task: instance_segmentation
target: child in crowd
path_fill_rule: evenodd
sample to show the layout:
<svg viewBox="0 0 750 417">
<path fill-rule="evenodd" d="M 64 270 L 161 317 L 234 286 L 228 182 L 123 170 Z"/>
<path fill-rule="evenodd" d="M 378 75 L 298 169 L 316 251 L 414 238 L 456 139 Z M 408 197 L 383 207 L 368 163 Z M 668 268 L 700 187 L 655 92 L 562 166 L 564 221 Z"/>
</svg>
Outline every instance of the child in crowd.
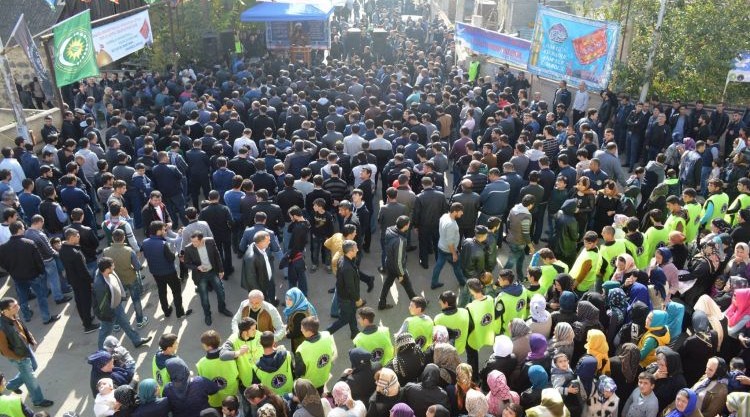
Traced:
<svg viewBox="0 0 750 417">
<path fill-rule="evenodd" d="M 135 360 L 127 349 L 119 343 L 118 339 L 114 336 L 110 335 L 105 338 L 103 345 L 104 349 L 111 354 L 114 361 L 114 366 L 124 368 L 131 372 L 135 373 L 136 362 Z"/>
</svg>

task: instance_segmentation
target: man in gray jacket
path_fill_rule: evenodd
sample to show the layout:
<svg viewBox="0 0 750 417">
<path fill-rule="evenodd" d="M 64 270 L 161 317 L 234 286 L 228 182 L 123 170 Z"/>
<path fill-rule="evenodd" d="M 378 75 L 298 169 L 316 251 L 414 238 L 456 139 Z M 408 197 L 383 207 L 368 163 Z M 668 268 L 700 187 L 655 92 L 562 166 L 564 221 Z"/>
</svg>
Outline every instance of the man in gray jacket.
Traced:
<svg viewBox="0 0 750 417">
<path fill-rule="evenodd" d="M 525 276 L 523 270 L 526 254 L 534 252 L 534 248 L 531 238 L 531 230 L 532 218 L 531 211 L 536 203 L 534 195 L 525 195 L 520 203 L 515 205 L 509 212 L 508 221 L 508 232 L 506 239 L 510 248 L 510 254 L 505 268 L 512 270 L 515 267 L 516 276 L 521 277 Z"/>
<path fill-rule="evenodd" d="M 377 270 L 382 273 L 385 272 L 385 264 L 386 260 L 385 245 L 386 230 L 390 227 L 395 225 L 398 218 L 401 216 L 410 214 L 405 205 L 397 202 L 398 191 L 395 188 L 391 187 L 386 190 L 387 201 L 385 205 L 380 208 L 377 219 L 381 234 L 380 238 L 381 248 L 381 265 Z"/>
</svg>

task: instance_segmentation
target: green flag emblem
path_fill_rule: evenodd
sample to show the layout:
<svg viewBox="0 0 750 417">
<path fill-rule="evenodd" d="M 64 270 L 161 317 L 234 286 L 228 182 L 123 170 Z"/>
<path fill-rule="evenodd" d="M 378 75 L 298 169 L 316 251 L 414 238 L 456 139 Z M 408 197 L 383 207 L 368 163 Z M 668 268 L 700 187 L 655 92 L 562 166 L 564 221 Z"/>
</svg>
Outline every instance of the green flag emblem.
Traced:
<svg viewBox="0 0 750 417">
<path fill-rule="evenodd" d="M 92 36 L 89 11 L 87 10 L 62 22 L 54 27 L 55 63 L 56 78 L 58 88 L 75 82 L 87 77 L 98 75 L 99 71 L 95 59 L 95 54 Z"/>
</svg>

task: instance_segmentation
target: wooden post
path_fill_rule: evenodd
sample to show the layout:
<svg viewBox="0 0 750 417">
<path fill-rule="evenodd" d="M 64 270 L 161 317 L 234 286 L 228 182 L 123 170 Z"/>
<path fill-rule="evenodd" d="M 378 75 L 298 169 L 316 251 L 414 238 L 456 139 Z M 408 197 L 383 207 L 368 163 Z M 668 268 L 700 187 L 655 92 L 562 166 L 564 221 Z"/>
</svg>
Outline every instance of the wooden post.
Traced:
<svg viewBox="0 0 750 417">
<path fill-rule="evenodd" d="M 3 48 L 0 52 L 0 72 L 4 79 L 10 102 L 16 122 L 16 127 L 18 135 L 24 138 L 27 142 L 31 141 L 28 127 L 22 105 L 15 83 L 15 79 L 12 74 L 10 66 L 5 53 L 7 49 Z M 0 46 L 2 46 L 2 42 L 0 39 Z"/>
<path fill-rule="evenodd" d="M 61 93 L 60 89 L 57 85 L 56 75 L 55 71 L 54 62 L 52 55 L 51 48 L 49 44 L 52 38 L 47 38 L 42 40 L 43 48 L 44 46 L 45 55 L 50 74 L 50 80 L 52 84 L 54 95 L 55 104 L 59 108 L 61 116 L 64 120 L 64 102 Z"/>
</svg>

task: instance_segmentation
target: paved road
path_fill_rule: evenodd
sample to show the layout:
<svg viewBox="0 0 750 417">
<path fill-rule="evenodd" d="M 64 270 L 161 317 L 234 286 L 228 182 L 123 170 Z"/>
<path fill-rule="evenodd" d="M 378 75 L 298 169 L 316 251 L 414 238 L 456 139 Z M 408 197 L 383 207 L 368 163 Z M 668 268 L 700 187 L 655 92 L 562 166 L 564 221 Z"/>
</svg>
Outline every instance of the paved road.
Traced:
<svg viewBox="0 0 750 417">
<path fill-rule="evenodd" d="M 67 411 L 75 410 L 83 416 L 92 416 L 93 399 L 89 389 L 90 368 L 85 358 L 96 350 L 97 333 L 85 334 L 73 303 L 58 307 L 50 297 L 50 308 L 53 313 L 61 313 L 63 318 L 50 326 L 43 325 L 37 313 L 28 325 L 39 344 L 36 353 L 39 365 L 37 375 L 46 397 L 56 402 L 48 411 L 53 417 Z M 199 340 L 201 333 L 210 328 L 204 324 L 199 299 L 191 280 L 187 280 L 183 292 L 183 303 L 195 311 L 188 319 L 165 318 L 160 308 L 153 279 L 148 273 L 145 282 L 148 287 L 142 301 L 145 313 L 152 319 L 141 331 L 142 335 L 151 335 L 155 339 L 150 344 L 135 350 L 121 331 L 117 335 L 137 360 L 137 371 L 141 378 L 152 378 L 151 359 L 158 349 L 157 340 L 163 333 L 174 332 L 180 335 L 179 354 L 194 371 L 195 364 L 203 354 Z M 420 268 L 416 251 L 408 254 L 408 267 L 416 292 L 425 296 L 430 302 L 427 313 L 432 316 L 440 313 L 437 298 L 440 291 L 447 289 L 458 290 L 458 285 L 449 266 L 442 270 L 441 281 L 447 285 L 439 290 L 430 290 L 430 279 L 432 271 Z M 334 277 L 322 268 L 308 276 L 311 299 L 318 311 L 323 328 L 333 321 L 330 317 L 330 295 L 326 291 L 333 286 Z M 402 287 L 395 285 L 391 289 L 393 309 L 377 313 L 377 319 L 395 333 L 408 313 L 408 299 Z M 382 287 L 382 279 L 377 272 L 380 256 L 379 239 L 373 236 L 372 252 L 364 255 L 362 270 L 375 275 L 378 281 L 372 293 L 365 293 L 366 286 L 362 288 L 364 298 L 370 306 L 376 307 L 379 292 Z M 334 364 L 332 381 L 336 380 L 343 370 L 349 367 L 348 352 L 352 346 L 348 329 L 344 328 L 334 334 L 340 358 Z M 239 271 L 226 283 L 226 296 L 228 308 L 234 312 L 247 293 L 239 287 Z M 230 335 L 230 318 L 218 314 L 214 294 L 210 293 L 213 312 L 213 327 L 224 339 Z M 0 370 L 11 379 L 17 371 L 6 359 L 0 359 Z M 288 288 L 282 277 L 276 279 L 277 295 L 282 296 Z M 15 296 L 15 290 L 6 282 L 0 289 L 0 296 Z M 492 350 L 485 348 L 480 359 L 482 363 Z M 237 271 L 241 270 L 241 260 L 234 258 L 234 265 Z M 134 321 L 132 306 L 128 302 L 127 311 Z M 505 246 L 500 256 L 503 262 L 507 257 Z M 36 303 L 31 301 L 32 309 L 37 310 Z M 285 340 L 284 345 L 289 348 L 289 342 Z M 22 386 L 25 397 L 27 390 Z"/>
</svg>

